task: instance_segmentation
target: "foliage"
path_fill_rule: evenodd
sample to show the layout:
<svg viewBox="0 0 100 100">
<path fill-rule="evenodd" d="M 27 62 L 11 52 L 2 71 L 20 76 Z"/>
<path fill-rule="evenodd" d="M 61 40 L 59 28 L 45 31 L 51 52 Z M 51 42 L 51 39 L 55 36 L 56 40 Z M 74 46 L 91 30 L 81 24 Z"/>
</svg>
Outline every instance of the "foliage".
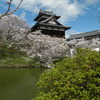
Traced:
<svg viewBox="0 0 100 100">
<path fill-rule="evenodd" d="M 35 67 L 42 67 L 41 62 L 40 64 L 40 59 L 35 57 L 33 58 L 31 58 L 28 62 L 29 65 Z"/>
<path fill-rule="evenodd" d="M 0 42 L 0 59 L 5 58 L 3 57 L 8 57 L 12 58 L 17 56 L 18 55 L 26 55 L 25 52 L 19 51 L 19 49 L 15 49 L 15 47 L 14 46 L 8 47 L 7 43 L 3 41 L 4 42 Z"/>
<path fill-rule="evenodd" d="M 39 81 L 37 85 L 40 91 L 40 93 L 36 99 L 37 100 L 100 100 L 100 52 L 94 51 L 87 49 L 77 49 L 77 53 L 73 58 L 69 58 L 67 57 L 58 62 L 54 65 L 54 68 L 50 69 L 42 74 Z"/>
<path fill-rule="evenodd" d="M 65 39 L 60 38 L 56 38 L 55 36 L 55 38 L 48 35 L 43 35 L 41 32 L 41 30 L 35 32 L 31 32 L 29 31 L 29 27 L 27 25 L 23 20 L 19 19 L 19 17 L 14 15 L 9 15 L 11 16 L 6 16 L 1 19 L 0 20 L 1 24 L 0 22 L 0 38 L 7 42 L 12 41 L 14 41 L 17 46 L 18 44 L 19 49 L 22 51 L 26 52 L 28 56 L 34 59 L 35 58 L 39 58 L 39 66 L 50 67 L 50 65 L 52 62 L 57 60 L 63 57 L 64 55 L 65 57 L 66 52 L 69 51 L 69 48 L 66 41 L 65 40 Z M 9 42 L 9 46 L 11 44 L 12 46 L 12 42 L 10 44 Z M 31 63 L 31 62 L 32 61 L 28 62 Z M 33 63 L 36 65 L 37 65 L 37 64 Z M 34 62 L 33 60 L 32 62 Z"/>
<path fill-rule="evenodd" d="M 0 37 L 4 39 L 5 40 L 19 40 L 23 38 L 25 34 L 24 34 L 29 28 L 30 27 L 26 24 L 27 23 L 18 17 L 19 16 L 13 15 L 8 15 L 10 16 L 6 16 L 1 19 L 0 20 Z"/>
<path fill-rule="evenodd" d="M 26 53 L 22 51 L 21 52 L 19 48 L 17 48 L 17 46 L 15 44 L 11 45 L 12 44 L 8 45 L 9 43 L 3 41 L 1 42 L 0 43 L 0 67 L 4 68 L 7 67 L 33 67 L 31 66 L 38 67 L 36 66 L 35 66 L 37 61 L 35 61 L 37 60 L 33 61 L 34 58 L 32 58 L 28 57 Z"/>
<path fill-rule="evenodd" d="M 27 36 L 27 39 L 25 39 L 23 45 L 22 49 L 26 52 L 27 52 L 28 55 L 34 58 L 35 56 L 35 58 L 39 58 L 39 62 L 40 62 L 42 66 L 46 67 L 50 67 L 50 65 L 52 62 L 64 57 L 66 53 L 69 49 L 69 48 L 66 41 L 64 40 L 66 39 L 60 38 L 56 38 L 55 36 L 55 38 L 48 35 L 45 35 L 40 32 L 42 31 L 38 31 L 34 32 L 30 32 Z"/>
</svg>

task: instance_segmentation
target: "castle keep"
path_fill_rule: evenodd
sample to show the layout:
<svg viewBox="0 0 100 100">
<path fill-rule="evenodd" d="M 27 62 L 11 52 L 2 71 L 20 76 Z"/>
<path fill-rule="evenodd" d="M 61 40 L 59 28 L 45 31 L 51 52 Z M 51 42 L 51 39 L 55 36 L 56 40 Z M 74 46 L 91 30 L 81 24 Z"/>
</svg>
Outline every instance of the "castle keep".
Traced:
<svg viewBox="0 0 100 100">
<path fill-rule="evenodd" d="M 42 30 L 42 34 L 49 35 L 52 37 L 64 38 L 65 36 L 65 31 L 71 28 L 66 26 L 65 26 L 60 23 L 57 21 L 61 16 L 58 16 L 51 11 L 45 11 L 41 9 L 40 10 L 38 16 L 33 20 L 36 21 L 37 21 L 35 25 L 31 28 L 31 32 L 32 30 L 33 32 L 37 30 Z"/>
</svg>

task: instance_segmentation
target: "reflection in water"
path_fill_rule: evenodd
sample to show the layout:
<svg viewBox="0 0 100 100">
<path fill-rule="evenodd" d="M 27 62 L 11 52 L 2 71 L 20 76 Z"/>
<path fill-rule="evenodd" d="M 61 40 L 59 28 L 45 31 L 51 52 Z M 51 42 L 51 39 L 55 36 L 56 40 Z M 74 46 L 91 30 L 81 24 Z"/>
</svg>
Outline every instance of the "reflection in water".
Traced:
<svg viewBox="0 0 100 100">
<path fill-rule="evenodd" d="M 36 82 L 38 81 L 39 77 L 39 75 L 45 70 L 41 68 L 32 68 L 34 69 L 30 68 L 31 69 L 25 68 L 27 69 L 0 69 L 0 100 L 30 100 L 35 97 L 36 97 L 37 93 Z"/>
</svg>

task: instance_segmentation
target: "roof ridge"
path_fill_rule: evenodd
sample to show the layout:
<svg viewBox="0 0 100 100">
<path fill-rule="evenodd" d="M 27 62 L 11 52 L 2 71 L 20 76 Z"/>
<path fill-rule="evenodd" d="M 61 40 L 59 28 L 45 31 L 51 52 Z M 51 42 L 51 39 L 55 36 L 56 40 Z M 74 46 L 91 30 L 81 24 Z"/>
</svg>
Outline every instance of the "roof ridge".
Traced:
<svg viewBox="0 0 100 100">
<path fill-rule="evenodd" d="M 44 20 L 39 23 L 42 23 L 49 21 L 52 17 L 53 18 L 54 15 L 51 16 Z"/>
<path fill-rule="evenodd" d="M 93 32 L 97 32 L 97 31 L 100 32 L 100 30 L 95 30 L 95 31 L 85 32 L 77 34 L 72 34 L 71 36 L 79 35 L 83 34 L 87 34 Z"/>
</svg>

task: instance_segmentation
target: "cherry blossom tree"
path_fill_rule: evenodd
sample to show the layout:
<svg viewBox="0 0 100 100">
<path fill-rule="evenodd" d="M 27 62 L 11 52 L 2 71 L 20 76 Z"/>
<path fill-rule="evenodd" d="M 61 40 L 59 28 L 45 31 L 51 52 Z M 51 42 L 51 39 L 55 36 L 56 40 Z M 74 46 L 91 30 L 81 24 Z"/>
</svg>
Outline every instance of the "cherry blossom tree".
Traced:
<svg viewBox="0 0 100 100">
<path fill-rule="evenodd" d="M 83 38 L 81 39 L 74 39 L 67 42 L 70 48 L 74 48 L 72 49 L 79 48 L 87 48 L 91 49 L 96 48 L 100 48 L 100 40 L 98 38 L 94 39 L 86 40 Z"/>
<path fill-rule="evenodd" d="M 44 35 L 40 32 L 42 31 L 37 31 L 35 32 L 31 32 L 28 34 L 27 35 L 27 39 L 22 40 L 24 41 L 21 40 L 21 43 L 19 40 L 19 45 L 21 45 L 21 51 L 23 51 L 27 53 L 27 55 L 28 55 L 32 58 L 36 58 L 40 59 L 37 61 L 39 62 L 43 65 L 41 66 L 50 67 L 50 64 L 59 59 L 64 58 L 62 57 L 66 56 L 66 52 L 69 51 L 69 48 L 65 39 L 60 38 L 56 38 L 55 36 L 55 38 L 48 35 Z"/>
<path fill-rule="evenodd" d="M 18 17 L 19 16 L 13 15 L 7 15 L 9 16 L 5 16 L 1 19 L 0 20 L 0 35 L 4 40 L 19 39 L 23 37 L 25 35 L 23 33 L 27 31 L 29 28 L 30 27 L 26 24 L 27 23 Z"/>
</svg>

